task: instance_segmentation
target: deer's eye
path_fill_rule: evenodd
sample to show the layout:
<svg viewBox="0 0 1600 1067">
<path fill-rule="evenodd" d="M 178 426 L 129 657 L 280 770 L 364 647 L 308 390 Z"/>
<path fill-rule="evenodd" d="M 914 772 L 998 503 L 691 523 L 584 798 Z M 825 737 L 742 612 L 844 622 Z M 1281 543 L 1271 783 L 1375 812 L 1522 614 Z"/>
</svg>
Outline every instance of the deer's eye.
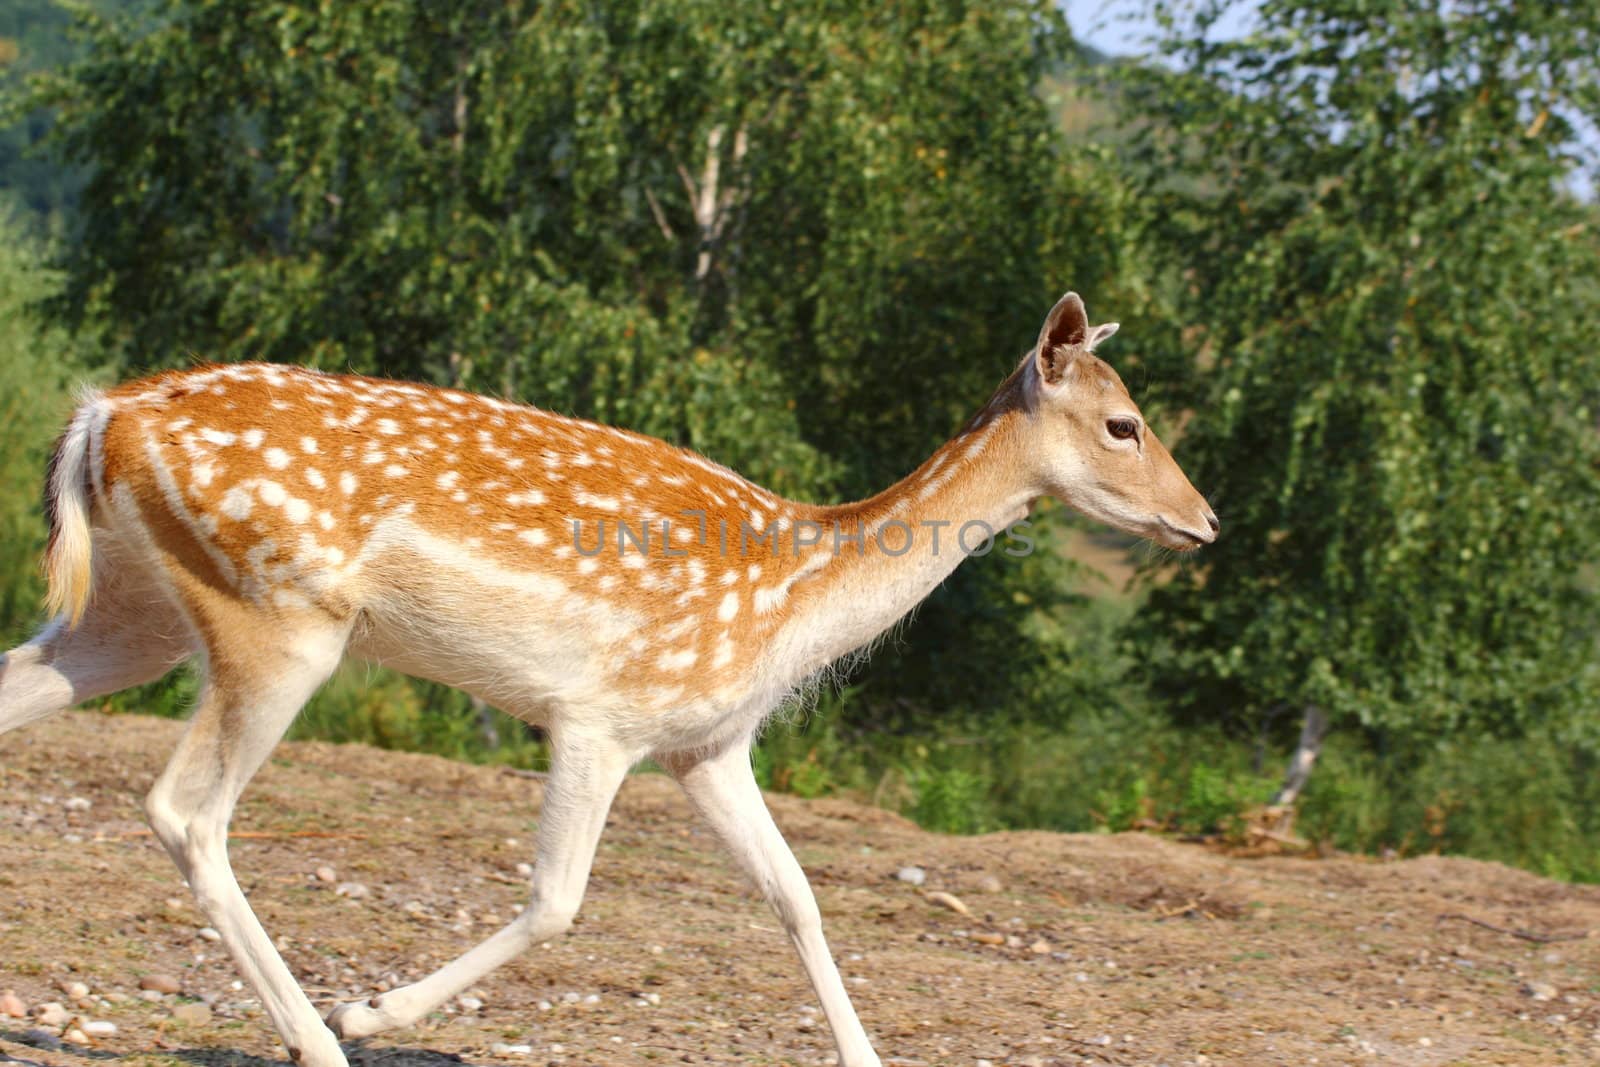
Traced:
<svg viewBox="0 0 1600 1067">
<path fill-rule="evenodd" d="M 1136 435 L 1138 427 L 1135 420 L 1127 418 L 1115 418 L 1107 421 L 1106 428 L 1113 438 L 1121 440 L 1131 439 Z"/>
</svg>

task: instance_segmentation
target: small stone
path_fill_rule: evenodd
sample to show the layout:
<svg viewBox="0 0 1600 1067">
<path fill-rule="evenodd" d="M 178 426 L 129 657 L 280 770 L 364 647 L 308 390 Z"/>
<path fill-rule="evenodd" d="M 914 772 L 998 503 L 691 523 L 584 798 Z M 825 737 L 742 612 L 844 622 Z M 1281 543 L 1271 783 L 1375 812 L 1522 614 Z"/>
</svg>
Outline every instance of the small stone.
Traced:
<svg viewBox="0 0 1600 1067">
<path fill-rule="evenodd" d="M 1052 952 L 1053 948 L 1049 942 L 1041 938 L 1032 943 L 1029 947 L 1029 951 L 1035 955 L 1047 955 Z"/>
<path fill-rule="evenodd" d="M 12 990 L 8 989 L 0 993 L 0 1015 L 12 1018 L 24 1018 L 26 1014 L 26 1005 Z"/>
<path fill-rule="evenodd" d="M 918 887 L 922 886 L 926 879 L 926 872 L 920 866 L 906 866 L 899 869 L 896 874 L 896 878 L 900 881 Z"/>
<path fill-rule="evenodd" d="M 1004 887 L 1001 881 L 993 875 L 985 875 L 978 880 L 977 885 L 978 891 L 987 894 L 997 894 L 1003 892 Z"/>
<path fill-rule="evenodd" d="M 561 999 L 563 1003 L 574 1004 L 580 1002 L 581 996 L 575 992 L 568 992 L 563 995 Z"/>
<path fill-rule="evenodd" d="M 173 1019 L 187 1025 L 204 1025 L 210 1021 L 213 1013 L 210 1005 L 203 1002 L 194 1002 L 179 1005 L 173 1009 L 172 1014 Z"/>
<path fill-rule="evenodd" d="M 221 936 L 219 932 L 213 928 L 209 927 L 203 927 L 197 930 L 197 936 L 202 939 L 213 942 L 217 942 L 221 940 Z"/>
<path fill-rule="evenodd" d="M 142 977 L 139 982 L 139 989 L 147 991 L 153 991 L 159 994 L 175 994 L 181 991 L 181 984 L 177 978 L 166 974 L 150 974 Z"/>
<path fill-rule="evenodd" d="M 1521 992 L 1537 1001 L 1550 1001 L 1556 999 L 1559 994 L 1557 989 L 1552 984 L 1541 982 L 1529 982 L 1523 985 Z"/>
<path fill-rule="evenodd" d="M 161 1003 L 166 996 L 158 990 L 147 989 L 141 990 L 138 996 L 143 1000 L 152 1003 Z"/>
<path fill-rule="evenodd" d="M 532 876 L 534 872 L 533 866 L 526 862 L 520 862 L 515 865 L 515 873 L 522 877 L 527 878 Z"/>
<path fill-rule="evenodd" d="M 479 1012 L 484 1006 L 484 1002 L 478 997 L 464 995 L 457 998 L 457 1002 L 461 1011 L 471 1013 Z"/>
<path fill-rule="evenodd" d="M 24 1034 L 21 1042 L 33 1048 L 43 1049 L 55 1051 L 61 1049 L 61 1041 L 59 1036 L 48 1031 L 37 1029 L 29 1029 Z"/>
<path fill-rule="evenodd" d="M 66 1031 L 62 1036 L 63 1040 L 67 1042 L 79 1045 L 88 1045 L 90 1041 L 89 1037 L 79 1028 L 74 1027 Z"/>
<path fill-rule="evenodd" d="M 979 943 L 987 945 L 998 946 L 1006 944 L 1006 937 L 998 932 L 984 931 L 972 933 L 970 939 Z"/>
<path fill-rule="evenodd" d="M 538 1011 L 549 1011 L 553 1009 L 553 1004 L 548 1000 L 542 999 L 537 1002 Z"/>
<path fill-rule="evenodd" d="M 117 1031 L 117 1025 L 111 1021 L 95 1020 L 82 1023 L 81 1030 L 91 1038 L 102 1038 L 114 1035 Z"/>
<path fill-rule="evenodd" d="M 67 811 L 74 812 L 81 812 L 88 811 L 92 806 L 92 802 L 88 799 L 80 796 L 76 796 L 63 801 L 63 806 Z"/>
<path fill-rule="evenodd" d="M 1426 1048 L 1427 1047 L 1431 1047 L 1433 1043 L 1431 1038 L 1425 1036 L 1419 1038 L 1418 1041 L 1419 1046 Z"/>
<path fill-rule="evenodd" d="M 51 1027 L 63 1027 L 74 1017 L 60 1002 L 47 1002 L 36 1006 L 33 1010 L 35 1018 L 41 1025 Z"/>
<path fill-rule="evenodd" d="M 370 895 L 370 888 L 361 882 L 342 882 L 335 889 L 336 895 L 354 900 L 363 899 Z"/>
<path fill-rule="evenodd" d="M 325 883 L 333 883 L 338 880 L 336 870 L 330 866 L 321 866 L 316 870 L 315 875 L 318 880 Z"/>
<path fill-rule="evenodd" d="M 71 998 L 76 999 L 87 998 L 91 992 L 88 985 L 81 981 L 66 981 L 61 983 L 60 987 L 64 993 Z"/>
<path fill-rule="evenodd" d="M 515 1056 L 528 1055 L 532 1053 L 532 1047 L 527 1044 L 509 1044 L 496 1042 L 490 1046 L 490 1054 L 505 1056 Z"/>
<path fill-rule="evenodd" d="M 600 994 L 590 994 L 583 998 L 583 1003 L 588 1004 L 598 1004 L 601 1000 Z"/>
<path fill-rule="evenodd" d="M 933 891 L 925 894 L 925 898 L 929 903 L 945 908 L 961 915 L 969 915 L 970 912 L 966 904 L 957 897 L 949 893 L 940 891 Z"/>
<path fill-rule="evenodd" d="M 661 997 L 659 993 L 653 992 L 647 992 L 643 998 L 652 1006 L 659 1006 L 661 1002 Z"/>
</svg>

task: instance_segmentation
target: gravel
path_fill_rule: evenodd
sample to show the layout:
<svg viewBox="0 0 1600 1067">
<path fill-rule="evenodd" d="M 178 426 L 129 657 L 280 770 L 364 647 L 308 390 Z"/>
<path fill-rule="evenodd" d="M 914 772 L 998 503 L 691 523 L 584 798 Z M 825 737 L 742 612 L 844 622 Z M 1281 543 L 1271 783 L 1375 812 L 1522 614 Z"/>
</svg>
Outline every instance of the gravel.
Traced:
<svg viewBox="0 0 1600 1067">
<path fill-rule="evenodd" d="M 139 982 L 139 988 L 144 991 L 153 991 L 159 994 L 175 994 L 180 992 L 182 988 L 180 981 L 171 975 L 158 973 L 143 976 Z"/>
<path fill-rule="evenodd" d="M 33 1010 L 36 1020 L 41 1025 L 51 1027 L 63 1027 L 74 1017 L 72 1012 L 59 1002 L 46 1002 L 36 1006 Z"/>
</svg>

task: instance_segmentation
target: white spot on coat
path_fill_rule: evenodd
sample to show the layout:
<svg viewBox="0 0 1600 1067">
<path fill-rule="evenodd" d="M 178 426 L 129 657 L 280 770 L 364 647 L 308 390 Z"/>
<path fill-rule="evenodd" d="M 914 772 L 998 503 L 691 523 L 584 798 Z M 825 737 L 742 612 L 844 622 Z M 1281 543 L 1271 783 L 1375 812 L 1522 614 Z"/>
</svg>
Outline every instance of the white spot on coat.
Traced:
<svg viewBox="0 0 1600 1067">
<path fill-rule="evenodd" d="M 225 516 L 236 521 L 242 521 L 248 517 L 253 509 L 253 500 L 248 490 L 241 486 L 232 487 L 224 494 L 220 503 L 220 509 Z"/>
<path fill-rule="evenodd" d="M 692 666 L 698 659 L 698 654 L 692 649 L 686 649 L 675 652 L 667 652 L 662 654 L 657 661 L 658 668 L 664 671 L 682 671 Z"/>
</svg>

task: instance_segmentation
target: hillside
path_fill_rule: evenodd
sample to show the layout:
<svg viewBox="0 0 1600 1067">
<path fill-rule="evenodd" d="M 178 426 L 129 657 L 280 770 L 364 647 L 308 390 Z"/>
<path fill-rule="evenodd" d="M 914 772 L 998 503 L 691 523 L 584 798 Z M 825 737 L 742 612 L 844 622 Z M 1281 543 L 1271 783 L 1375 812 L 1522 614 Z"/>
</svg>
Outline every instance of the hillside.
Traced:
<svg viewBox="0 0 1600 1067">
<path fill-rule="evenodd" d="M 1572 887 L 1488 863 L 1431 857 L 1398 862 L 1235 858 L 1153 837 L 1008 833 L 961 839 L 931 835 L 890 814 L 844 802 L 772 797 L 776 815 L 809 872 L 855 1000 L 886 1062 L 934 1064 L 1549 1064 L 1595 1062 L 1600 1042 L 1600 887 Z M 118 1028 L 87 1051 L 64 1046 L 34 1020 L 0 1018 L 0 1062 L 254 1064 L 282 1060 L 281 1047 L 204 927 L 173 867 L 144 830 L 138 804 L 182 727 L 172 721 L 76 712 L 0 742 L 0 982 L 31 1007 L 50 1000 Z M 663 776 L 637 775 L 623 789 L 598 855 L 588 898 L 574 933 L 502 971 L 427 1027 L 371 1041 L 353 1063 L 822 1064 L 833 1050 L 791 952 L 764 905 L 748 891 Z M 299 977 L 319 1002 L 370 995 L 451 957 L 511 916 L 538 811 L 539 781 L 495 769 L 351 746 L 285 744 L 247 793 L 235 823 L 234 862 L 247 893 Z M 184 995 L 141 999 L 141 976 L 176 977 Z M 966 918 L 923 899 L 932 888 L 955 892 L 972 908 Z M 913 863 L 928 872 L 922 891 L 894 877 Z M 75 1005 L 63 990 L 75 981 L 90 989 Z M 1537 943 L 1510 931 L 1579 938 Z"/>
</svg>

